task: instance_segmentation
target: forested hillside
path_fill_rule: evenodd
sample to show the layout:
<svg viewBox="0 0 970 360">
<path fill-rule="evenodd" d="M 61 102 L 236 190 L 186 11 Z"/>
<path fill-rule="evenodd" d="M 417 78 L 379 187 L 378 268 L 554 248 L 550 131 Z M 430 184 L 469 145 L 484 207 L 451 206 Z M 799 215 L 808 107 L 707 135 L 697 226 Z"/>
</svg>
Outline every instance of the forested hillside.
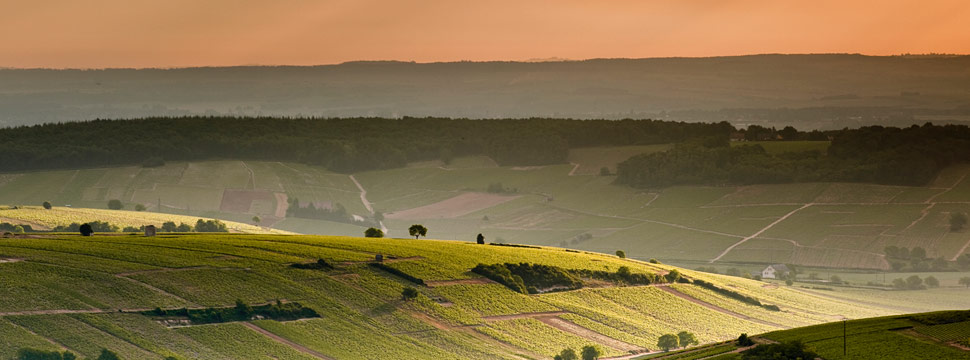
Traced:
<svg viewBox="0 0 970 360">
<path fill-rule="evenodd" d="M 569 148 L 610 145 L 663 144 L 699 137 L 726 137 L 734 128 L 727 123 L 709 124 L 644 120 L 590 121 L 555 119 L 482 120 L 425 118 L 386 119 L 378 118 L 336 119 L 237 118 L 227 117 L 187 117 L 131 120 L 100 120 L 85 122 L 41 125 L 0 130 L 0 171 L 83 168 L 113 165 L 133 165 L 158 166 L 164 161 L 189 161 L 214 159 L 269 160 L 321 165 L 338 173 L 402 167 L 408 162 L 441 159 L 447 162 L 455 156 L 488 155 L 501 165 L 539 165 L 565 163 Z"/>
<path fill-rule="evenodd" d="M 896 185 L 924 185 L 933 179 L 940 170 L 955 163 L 970 161 L 970 127 L 954 125 L 940 126 L 927 125 L 904 128 L 874 126 L 836 132 L 826 154 L 816 151 L 796 151 L 771 154 L 759 145 L 729 147 L 727 141 L 694 142 L 681 144 L 669 151 L 638 155 L 618 165 L 617 182 L 640 188 L 658 188 L 676 185 L 738 185 L 807 182 L 857 182 Z"/>
</svg>

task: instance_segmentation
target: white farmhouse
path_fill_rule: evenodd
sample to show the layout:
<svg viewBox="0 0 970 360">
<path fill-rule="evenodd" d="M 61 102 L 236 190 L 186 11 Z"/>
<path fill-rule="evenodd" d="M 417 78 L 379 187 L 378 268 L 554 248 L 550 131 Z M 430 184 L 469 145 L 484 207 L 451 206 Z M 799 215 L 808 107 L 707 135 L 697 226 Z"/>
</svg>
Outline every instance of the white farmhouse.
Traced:
<svg viewBox="0 0 970 360">
<path fill-rule="evenodd" d="M 762 272 L 762 278 L 769 279 L 778 279 L 787 278 L 790 273 L 789 269 L 786 265 L 782 264 L 774 264 L 766 267 Z"/>
</svg>

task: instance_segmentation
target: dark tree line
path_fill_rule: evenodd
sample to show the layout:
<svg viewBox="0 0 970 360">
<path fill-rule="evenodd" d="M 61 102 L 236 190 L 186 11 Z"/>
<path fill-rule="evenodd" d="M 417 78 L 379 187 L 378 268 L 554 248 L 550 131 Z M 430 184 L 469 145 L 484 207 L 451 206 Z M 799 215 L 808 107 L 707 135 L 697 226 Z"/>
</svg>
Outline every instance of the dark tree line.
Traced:
<svg viewBox="0 0 970 360">
<path fill-rule="evenodd" d="M 15 171 L 126 165 L 157 166 L 168 161 L 190 161 L 212 159 L 234 159 L 296 162 L 323 166 L 338 173 L 401 167 L 408 162 L 441 159 L 447 161 L 456 156 L 488 155 L 502 165 L 541 165 L 565 162 L 569 148 L 592 146 L 654 144 L 679 142 L 698 137 L 717 136 L 725 138 L 735 129 L 726 122 L 712 124 L 641 120 L 609 120 L 521 119 L 484 120 L 425 118 L 384 119 L 380 118 L 320 119 L 296 118 L 183 117 L 124 120 L 100 120 L 0 129 L 0 171 Z"/>
<path fill-rule="evenodd" d="M 618 164 L 617 182 L 635 187 L 652 188 L 676 185 L 715 185 L 825 181 L 858 182 L 898 185 L 923 185 L 933 179 L 940 170 L 957 162 L 970 161 L 970 128 L 963 125 L 951 125 L 939 126 L 928 124 L 903 128 L 875 126 L 834 132 L 832 142 L 826 155 L 816 151 L 769 154 L 759 145 L 731 147 L 725 142 L 709 141 L 700 142 L 690 141 L 679 144 L 667 152 L 638 155 Z"/>
</svg>

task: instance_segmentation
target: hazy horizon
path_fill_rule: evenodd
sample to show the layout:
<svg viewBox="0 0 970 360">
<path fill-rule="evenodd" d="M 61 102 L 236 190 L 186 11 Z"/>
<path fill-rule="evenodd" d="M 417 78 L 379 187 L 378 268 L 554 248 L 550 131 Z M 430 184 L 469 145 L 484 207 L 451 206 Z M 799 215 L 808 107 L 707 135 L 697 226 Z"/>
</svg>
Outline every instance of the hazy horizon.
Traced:
<svg viewBox="0 0 970 360">
<path fill-rule="evenodd" d="M 970 3 L 946 0 L 915 4 L 904 1 L 886 1 L 875 7 L 863 2 L 827 1 L 804 3 L 740 0 L 711 2 L 651 1 L 624 1 L 604 3 L 577 1 L 509 1 L 485 3 L 457 3 L 438 0 L 404 4 L 384 1 L 334 1 L 234 2 L 223 0 L 202 2 L 174 1 L 133 4 L 116 0 L 77 3 L 57 1 L 0 4 L 0 67 L 21 68 L 173 68 L 206 66 L 335 64 L 363 59 L 428 62 L 475 61 L 526 61 L 532 59 L 564 58 L 571 59 L 618 58 L 700 57 L 779 53 L 858 53 L 876 55 L 943 53 L 970 53 L 970 33 L 964 31 L 963 15 L 970 12 Z"/>
</svg>

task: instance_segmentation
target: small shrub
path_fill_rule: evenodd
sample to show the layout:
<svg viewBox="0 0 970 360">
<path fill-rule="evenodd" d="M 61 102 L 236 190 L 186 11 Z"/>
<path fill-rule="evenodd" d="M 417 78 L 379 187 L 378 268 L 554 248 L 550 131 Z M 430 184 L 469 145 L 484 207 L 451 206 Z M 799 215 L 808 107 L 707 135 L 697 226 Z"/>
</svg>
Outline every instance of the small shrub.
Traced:
<svg viewBox="0 0 970 360">
<path fill-rule="evenodd" d="M 417 298 L 418 294 L 418 290 L 413 287 L 409 286 L 406 286 L 402 291 L 402 299 L 406 301 L 411 300 Z"/>
<path fill-rule="evenodd" d="M 622 259 L 626 258 L 625 252 L 622 250 L 617 250 L 616 252 L 616 256 Z"/>
<path fill-rule="evenodd" d="M 377 228 L 372 227 L 367 229 L 366 229 L 364 233 L 364 236 L 368 238 L 382 238 L 384 237 L 384 233 L 381 229 L 377 229 Z"/>
<path fill-rule="evenodd" d="M 113 199 L 108 201 L 107 205 L 108 209 L 115 210 L 119 210 L 123 209 L 124 205 L 123 204 L 120 200 L 117 199 Z"/>
</svg>

